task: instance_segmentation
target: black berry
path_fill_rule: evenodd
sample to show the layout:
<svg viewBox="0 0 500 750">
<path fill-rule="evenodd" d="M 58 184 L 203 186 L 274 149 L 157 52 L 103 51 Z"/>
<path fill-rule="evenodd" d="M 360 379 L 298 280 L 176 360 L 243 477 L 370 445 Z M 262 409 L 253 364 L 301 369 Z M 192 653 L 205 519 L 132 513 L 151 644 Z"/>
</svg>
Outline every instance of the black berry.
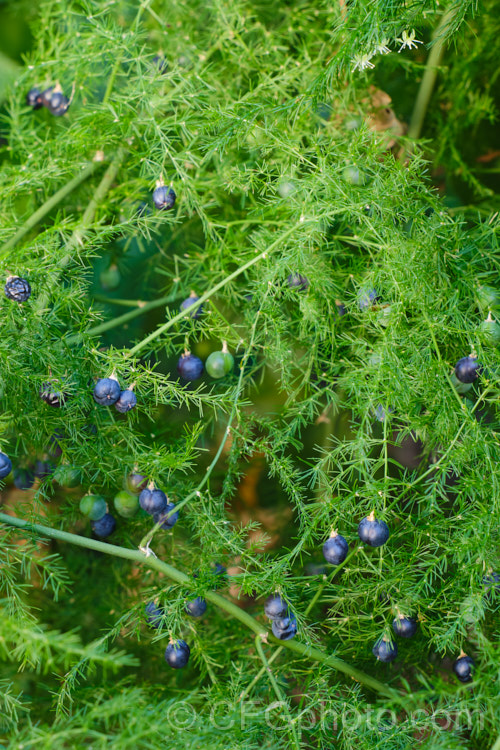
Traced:
<svg viewBox="0 0 500 750">
<path fill-rule="evenodd" d="M 187 613 L 191 616 L 197 618 L 203 616 L 207 608 L 207 604 L 205 600 L 201 597 L 196 597 L 195 599 L 186 603 L 185 608 Z"/>
<path fill-rule="evenodd" d="M 137 473 L 133 473 L 128 476 L 126 482 L 127 488 L 130 492 L 140 492 L 147 487 L 147 479 L 143 476 Z"/>
<path fill-rule="evenodd" d="M 382 637 L 373 647 L 372 652 L 380 662 L 390 662 L 394 660 L 397 656 L 398 652 L 397 645 L 389 641 Z"/>
<path fill-rule="evenodd" d="M 4 478 L 11 472 L 12 468 L 12 463 L 9 457 L 5 453 L 0 453 L 0 479 Z"/>
<path fill-rule="evenodd" d="M 99 519 L 92 522 L 91 525 L 93 531 L 98 537 L 105 538 L 109 536 L 115 531 L 116 527 L 116 521 L 114 517 L 110 514 L 106 513 Z"/>
<path fill-rule="evenodd" d="M 375 519 L 373 511 L 369 516 L 364 518 L 359 524 L 358 529 L 358 534 L 361 541 L 373 547 L 377 547 L 381 546 L 387 542 L 390 533 L 387 525 L 385 522 Z"/>
<path fill-rule="evenodd" d="M 264 605 L 264 611 L 267 617 L 272 620 L 277 619 L 281 619 L 287 617 L 289 612 L 288 605 L 278 594 L 274 594 L 269 596 Z"/>
<path fill-rule="evenodd" d="M 26 490 L 30 489 L 33 485 L 35 481 L 35 475 L 33 470 L 26 468 L 20 468 L 14 470 L 13 474 L 13 478 L 14 484 L 16 488 L 22 490 Z"/>
<path fill-rule="evenodd" d="M 31 107 L 35 110 L 39 109 L 43 107 L 42 94 L 39 88 L 33 87 L 28 93 L 26 97 L 26 101 L 27 105 Z"/>
<path fill-rule="evenodd" d="M 173 189 L 166 186 L 158 186 L 153 192 L 152 196 L 153 202 L 156 208 L 160 210 L 166 210 L 171 209 L 174 207 L 176 199 L 176 194 Z"/>
<path fill-rule="evenodd" d="M 35 463 L 35 476 L 41 479 L 45 478 L 51 475 L 55 469 L 54 464 L 47 460 L 43 459 L 37 459 Z"/>
<path fill-rule="evenodd" d="M 199 301 L 199 297 L 194 294 L 192 294 L 182 302 L 180 306 L 180 310 L 183 311 L 189 308 L 193 307 L 189 314 L 189 317 L 193 319 L 199 319 L 203 311 L 203 306 L 201 305 L 194 307 L 193 306 Z"/>
<path fill-rule="evenodd" d="M 112 405 L 116 403 L 120 396 L 121 390 L 118 382 L 113 378 L 103 378 L 98 380 L 94 388 L 93 395 L 96 402 L 101 405 Z"/>
<path fill-rule="evenodd" d="M 162 529 L 168 530 L 172 528 L 177 522 L 179 517 L 179 513 L 175 509 L 175 505 L 168 502 L 165 509 L 163 512 L 159 512 L 153 513 L 153 519 L 155 523 L 160 523 Z"/>
<path fill-rule="evenodd" d="M 54 87 L 50 87 L 46 89 L 41 93 L 41 99 L 42 105 L 48 108 L 50 105 L 51 100 L 54 93 Z"/>
<path fill-rule="evenodd" d="M 454 663 L 452 668 L 455 674 L 460 681 L 464 683 L 471 682 L 475 666 L 474 660 L 470 656 L 464 655 L 458 658 Z"/>
<path fill-rule="evenodd" d="M 7 297 L 18 302 L 24 302 L 31 296 L 31 288 L 28 281 L 17 276 L 12 276 L 7 279 L 4 290 Z"/>
<path fill-rule="evenodd" d="M 68 98 L 61 92 L 57 91 L 52 94 L 46 106 L 49 110 L 54 116 L 61 116 L 65 114 L 70 106 L 70 102 Z"/>
<path fill-rule="evenodd" d="M 344 561 L 349 551 L 349 547 L 347 542 L 344 537 L 335 532 L 323 545 L 323 556 L 327 562 L 333 565 L 338 565 Z"/>
<path fill-rule="evenodd" d="M 300 291 L 305 291 L 310 285 L 310 283 L 306 276 L 304 276 L 298 273 L 291 273 L 287 278 L 287 283 L 290 289 L 296 289 Z"/>
<path fill-rule="evenodd" d="M 297 627 L 295 615 L 291 614 L 284 618 L 277 618 L 272 621 L 272 631 L 274 636 L 280 640 L 290 640 L 297 634 Z"/>
<path fill-rule="evenodd" d="M 53 384 L 50 382 L 48 382 L 43 384 L 39 392 L 40 398 L 47 404 L 52 407 L 56 408 L 60 408 L 65 402 L 69 394 L 66 394 L 53 388 Z"/>
<path fill-rule="evenodd" d="M 147 488 L 142 490 L 139 496 L 139 503 L 142 509 L 151 515 L 164 512 L 167 508 L 168 502 L 166 494 L 162 490 L 156 489 L 151 489 Z"/>
<path fill-rule="evenodd" d="M 184 667 L 188 663 L 190 654 L 190 649 L 187 643 L 183 640 L 178 640 L 168 644 L 165 651 L 165 659 L 171 668 L 179 669 Z"/>
<path fill-rule="evenodd" d="M 493 591 L 500 593 L 500 574 L 493 572 L 488 575 L 484 576 L 482 580 L 484 588 L 489 595 Z"/>
<path fill-rule="evenodd" d="M 146 621 L 151 627 L 155 628 L 159 628 L 161 623 L 161 619 L 163 615 L 163 610 L 155 605 L 154 602 L 149 602 L 145 607 L 145 613 Z"/>
<path fill-rule="evenodd" d="M 122 390 L 118 399 L 114 404 L 116 409 L 121 413 L 125 413 L 129 411 L 137 405 L 137 399 L 135 393 L 131 390 Z"/>
<path fill-rule="evenodd" d="M 460 359 L 455 366 L 455 376 L 461 383 L 468 384 L 473 383 L 479 375 L 480 365 L 474 357 L 468 356 Z"/>
<path fill-rule="evenodd" d="M 416 633 L 417 629 L 417 624 L 416 620 L 412 618 L 408 618 L 401 615 L 398 615 L 393 621 L 392 625 L 394 630 L 395 634 L 401 637 L 407 638 L 411 638 Z"/>
<path fill-rule="evenodd" d="M 202 360 L 191 353 L 186 353 L 181 356 L 178 362 L 177 369 L 181 377 L 186 380 L 195 380 L 201 377 L 203 373 L 204 367 Z"/>
</svg>

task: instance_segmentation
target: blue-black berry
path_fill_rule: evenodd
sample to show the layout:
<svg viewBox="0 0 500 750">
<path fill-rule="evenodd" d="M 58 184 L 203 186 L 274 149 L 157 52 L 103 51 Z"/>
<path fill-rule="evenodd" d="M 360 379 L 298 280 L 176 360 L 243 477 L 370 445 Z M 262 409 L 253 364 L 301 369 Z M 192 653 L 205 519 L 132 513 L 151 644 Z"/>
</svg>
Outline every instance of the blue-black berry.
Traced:
<svg viewBox="0 0 500 750">
<path fill-rule="evenodd" d="M 358 293 L 358 306 L 361 311 L 364 311 L 370 308 L 379 298 L 377 291 L 373 288 L 365 287 L 360 289 Z"/>
<path fill-rule="evenodd" d="M 114 405 L 118 412 L 122 413 L 126 413 L 136 406 L 137 400 L 135 393 L 131 390 L 127 389 L 122 391 Z"/>
<path fill-rule="evenodd" d="M 150 627 L 159 628 L 161 623 L 161 619 L 164 613 L 162 608 L 156 606 L 153 602 L 149 602 L 145 607 L 145 613 L 146 621 Z"/>
<path fill-rule="evenodd" d="M 203 616 L 207 608 L 207 604 L 205 600 L 201 597 L 196 597 L 195 599 L 186 603 L 185 608 L 187 613 L 191 616 L 197 618 Z"/>
<path fill-rule="evenodd" d="M 18 468 L 14 469 L 13 476 L 14 484 L 16 488 L 22 490 L 26 490 L 31 489 L 35 481 L 35 475 L 33 470 L 28 468 Z"/>
<path fill-rule="evenodd" d="M 4 478 L 11 472 L 12 468 L 12 463 L 9 457 L 5 453 L 0 453 L 0 479 Z"/>
<path fill-rule="evenodd" d="M 280 640 L 290 640 L 297 634 L 297 628 L 296 619 L 294 615 L 290 613 L 287 617 L 274 619 L 271 626 L 273 635 Z"/>
<path fill-rule="evenodd" d="M 156 208 L 160 210 L 166 210 L 171 209 L 174 207 L 176 199 L 176 194 L 173 189 L 163 185 L 156 188 L 153 192 L 152 196 L 153 202 Z"/>
<path fill-rule="evenodd" d="M 46 105 L 50 112 L 55 116 L 60 116 L 64 115 L 67 111 L 70 105 L 70 101 L 62 92 L 58 91 L 54 91 L 51 95 Z"/>
<path fill-rule="evenodd" d="M 345 538 L 336 532 L 332 532 L 332 534 L 328 540 L 323 544 L 323 556 L 327 562 L 333 565 L 338 565 L 344 561 L 347 556 L 349 549 L 348 544 Z"/>
<path fill-rule="evenodd" d="M 43 107 L 42 94 L 41 90 L 35 86 L 27 93 L 26 100 L 27 105 L 31 107 L 35 110 L 39 109 Z"/>
<path fill-rule="evenodd" d="M 155 513 L 153 515 L 153 519 L 155 523 L 160 523 L 161 528 L 168 530 L 172 528 L 177 522 L 179 517 L 179 513 L 175 509 L 175 505 L 171 503 L 167 503 L 164 511 Z"/>
<path fill-rule="evenodd" d="M 416 634 L 417 628 L 417 623 L 415 619 L 410 617 L 405 617 L 402 615 L 398 615 L 393 621 L 392 625 L 394 631 L 396 635 L 406 638 L 410 638 Z"/>
<path fill-rule="evenodd" d="M 137 473 L 132 473 L 128 475 L 126 482 L 126 488 L 131 492 L 140 492 L 147 487 L 147 480 L 144 476 Z"/>
<path fill-rule="evenodd" d="M 167 72 L 169 66 L 167 61 L 163 55 L 158 54 L 153 57 L 152 62 L 154 66 L 158 69 L 159 73 L 163 74 L 163 73 Z"/>
<path fill-rule="evenodd" d="M 188 316 L 194 319 L 199 319 L 203 311 L 203 305 L 195 306 L 199 299 L 199 298 L 193 291 L 189 297 L 182 302 L 180 306 L 180 310 L 183 311 L 190 308 L 194 308 L 190 312 Z"/>
<path fill-rule="evenodd" d="M 473 383 L 479 375 L 480 366 L 475 357 L 467 356 L 460 359 L 455 366 L 455 376 L 461 383 L 468 384 Z"/>
<path fill-rule="evenodd" d="M 151 515 L 164 512 L 166 510 L 168 503 L 167 496 L 162 490 L 150 488 L 143 489 L 139 496 L 139 503 L 142 509 Z"/>
<path fill-rule="evenodd" d="M 464 683 L 470 682 L 472 678 L 475 667 L 475 662 L 471 657 L 464 654 L 457 659 L 454 663 L 452 668 L 455 674 L 460 681 Z"/>
<path fill-rule="evenodd" d="M 103 378 L 98 380 L 93 391 L 94 400 L 100 405 L 104 405 L 106 406 L 115 404 L 120 397 L 121 391 L 119 384 L 114 378 Z"/>
<path fill-rule="evenodd" d="M 289 612 L 288 604 L 277 594 L 270 595 L 264 604 L 264 611 L 267 617 L 272 620 L 277 619 L 282 619 L 288 616 Z"/>
<path fill-rule="evenodd" d="M 43 384 L 39 392 L 40 398 L 47 404 L 52 407 L 56 408 L 60 408 L 65 402 L 69 395 L 57 390 L 53 386 L 53 385 L 50 381 Z"/>
<path fill-rule="evenodd" d="M 107 513 L 99 519 L 91 523 L 92 530 L 98 537 L 105 538 L 109 536 L 115 531 L 116 527 L 116 520 L 111 514 Z"/>
<path fill-rule="evenodd" d="M 195 380 L 201 377 L 203 373 L 204 367 L 202 360 L 191 353 L 185 353 L 179 359 L 177 367 L 179 375 L 186 380 Z"/>
<path fill-rule="evenodd" d="M 361 541 L 373 547 L 377 547 L 381 546 L 387 542 L 390 533 L 387 524 L 384 522 L 376 519 L 373 511 L 369 516 L 365 517 L 358 525 L 358 534 Z"/>
<path fill-rule="evenodd" d="M 495 572 L 491 572 L 490 574 L 484 576 L 482 580 L 483 586 L 487 594 L 491 594 L 493 591 L 499 593 L 500 593 L 500 574 Z"/>
<path fill-rule="evenodd" d="M 41 479 L 45 478 L 51 475 L 55 468 L 53 463 L 45 459 L 37 459 L 35 463 L 35 476 Z"/>
<path fill-rule="evenodd" d="M 190 654 L 190 648 L 184 640 L 177 640 L 168 644 L 165 651 L 165 660 L 172 668 L 179 669 L 184 667 L 188 663 Z"/>
<path fill-rule="evenodd" d="M 298 273 L 291 273 L 287 278 L 287 283 L 290 289 L 296 289 L 300 291 L 305 291 L 311 285 L 307 277 Z"/>
<path fill-rule="evenodd" d="M 398 651 L 397 645 L 388 640 L 383 638 L 376 642 L 372 649 L 372 652 L 380 662 L 391 662 L 397 657 Z"/>
<path fill-rule="evenodd" d="M 12 276 L 7 279 L 4 289 L 5 295 L 10 299 L 20 302 L 26 301 L 31 296 L 31 287 L 27 280 L 24 279 L 17 276 Z"/>
</svg>

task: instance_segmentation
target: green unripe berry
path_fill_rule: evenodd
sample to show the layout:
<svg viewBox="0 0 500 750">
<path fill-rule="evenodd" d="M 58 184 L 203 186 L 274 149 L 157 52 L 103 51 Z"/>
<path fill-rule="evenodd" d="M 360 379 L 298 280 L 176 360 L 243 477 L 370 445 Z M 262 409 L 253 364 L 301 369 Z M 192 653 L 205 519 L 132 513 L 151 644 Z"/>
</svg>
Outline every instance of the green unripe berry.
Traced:
<svg viewBox="0 0 500 750">
<path fill-rule="evenodd" d="M 500 293 L 494 288 L 486 285 L 482 285 L 477 287 L 477 297 L 479 306 L 485 313 L 489 310 L 500 310 Z"/>
<path fill-rule="evenodd" d="M 480 330 L 483 334 L 486 341 L 490 344 L 495 345 L 500 343 L 500 324 L 492 318 L 491 313 L 489 313 L 488 318 L 481 323 L 479 327 Z"/>
<path fill-rule="evenodd" d="M 54 478 L 57 483 L 63 487 L 72 488 L 79 485 L 81 476 L 80 471 L 76 468 L 68 465 L 62 464 L 56 470 L 54 474 Z"/>
<path fill-rule="evenodd" d="M 131 493 L 126 490 L 122 490 L 115 495 L 114 500 L 114 506 L 118 514 L 126 518 L 129 518 L 135 515 L 139 507 L 139 503 L 138 496 Z"/>
<path fill-rule="evenodd" d="M 106 513 L 107 509 L 107 505 L 105 500 L 102 496 L 89 494 L 83 497 L 80 502 L 80 510 L 83 514 L 88 516 L 92 520 L 100 520 Z"/>
<path fill-rule="evenodd" d="M 211 353 L 207 359 L 205 365 L 205 369 L 210 376 L 214 378 L 221 378 L 232 370 L 234 363 L 234 359 L 225 346 L 224 346 L 222 350 Z"/>
</svg>

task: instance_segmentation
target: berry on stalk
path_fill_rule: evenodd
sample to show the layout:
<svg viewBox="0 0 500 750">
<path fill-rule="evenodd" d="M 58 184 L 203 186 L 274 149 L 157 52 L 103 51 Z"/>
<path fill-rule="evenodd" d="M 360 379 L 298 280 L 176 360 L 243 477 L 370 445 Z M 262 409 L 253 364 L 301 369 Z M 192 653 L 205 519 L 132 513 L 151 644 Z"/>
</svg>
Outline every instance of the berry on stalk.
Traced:
<svg viewBox="0 0 500 750">
<path fill-rule="evenodd" d="M 187 317 L 194 319 L 199 319 L 203 311 L 203 305 L 195 306 L 199 299 L 195 292 L 191 291 L 190 296 L 183 301 L 180 306 L 180 310 L 183 311 L 192 307 L 194 308 L 189 312 L 189 314 Z"/>
<path fill-rule="evenodd" d="M 64 115 L 67 111 L 70 105 L 70 100 L 56 87 L 53 91 L 46 105 L 50 112 L 55 116 L 60 116 Z"/>
<path fill-rule="evenodd" d="M 68 397 L 68 394 L 62 392 L 54 389 L 52 381 L 47 382 L 42 384 L 39 394 L 40 397 L 45 403 L 54 408 L 60 408 L 65 402 Z"/>
<path fill-rule="evenodd" d="M 167 503 L 166 507 L 163 512 L 158 512 L 153 514 L 153 519 L 155 523 L 160 523 L 161 528 L 168 530 L 172 528 L 177 522 L 179 517 L 178 511 L 175 511 L 175 505 L 171 503 Z"/>
<path fill-rule="evenodd" d="M 103 378 L 98 380 L 94 388 L 93 395 L 95 400 L 99 405 L 108 406 L 115 404 L 118 400 L 121 394 L 121 390 L 118 382 L 114 376 L 109 377 L 111 378 Z"/>
<path fill-rule="evenodd" d="M 290 640 L 297 634 L 297 625 L 295 616 L 290 613 L 288 617 L 274 619 L 271 626 L 273 635 L 280 640 Z"/>
<path fill-rule="evenodd" d="M 161 623 L 161 619 L 164 613 L 163 609 L 157 606 L 156 606 L 154 602 L 150 602 L 145 605 L 145 615 L 146 621 L 150 627 L 159 628 Z"/>
<path fill-rule="evenodd" d="M 137 402 L 136 394 L 132 390 L 133 386 L 129 386 L 131 388 L 121 391 L 118 399 L 114 404 L 117 411 L 121 413 L 126 413 L 136 406 Z"/>
<path fill-rule="evenodd" d="M 95 521 L 100 519 L 107 513 L 107 505 L 105 499 L 99 495 L 88 494 L 81 498 L 79 507 L 82 514 L 89 516 L 90 519 Z"/>
<path fill-rule="evenodd" d="M 39 109 L 43 107 L 42 94 L 41 90 L 37 86 L 28 91 L 26 97 L 26 101 L 27 105 L 31 107 L 35 110 Z"/>
<path fill-rule="evenodd" d="M 205 367 L 208 374 L 212 377 L 218 379 L 223 377 L 233 369 L 234 363 L 234 359 L 228 350 L 226 342 L 224 341 L 221 351 L 212 352 L 206 360 Z"/>
<path fill-rule="evenodd" d="M 28 281 L 18 276 L 11 276 L 7 278 L 4 290 L 6 296 L 10 299 L 19 302 L 25 302 L 31 295 L 31 288 Z"/>
<path fill-rule="evenodd" d="M 402 614 L 398 613 L 397 617 L 393 621 L 392 626 L 395 633 L 397 635 L 404 638 L 410 638 L 414 636 L 417 630 L 417 622 L 414 618 L 406 617 Z"/>
<path fill-rule="evenodd" d="M 188 662 L 190 654 L 190 648 L 184 640 L 179 640 L 175 641 L 171 641 L 166 648 L 165 653 L 165 660 L 172 668 L 179 669 L 184 667 Z"/>
<path fill-rule="evenodd" d="M 454 673 L 461 682 L 466 683 L 471 681 L 475 667 L 475 663 L 472 657 L 468 656 L 462 651 L 459 658 L 454 661 L 452 669 Z"/>
<path fill-rule="evenodd" d="M 0 479 L 4 478 L 11 472 L 12 468 L 12 463 L 9 457 L 5 453 L 0 453 Z"/>
<path fill-rule="evenodd" d="M 279 594 L 274 594 L 269 596 L 264 605 L 264 611 L 267 617 L 272 620 L 278 619 L 282 619 L 288 616 L 289 612 L 288 604 L 281 598 Z"/>
<path fill-rule="evenodd" d="M 150 515 L 156 513 L 160 513 L 166 510 L 168 502 L 166 494 L 161 490 L 154 488 L 154 484 L 151 483 L 146 489 L 142 490 L 139 496 L 139 504 L 144 511 Z"/>
<path fill-rule="evenodd" d="M 461 383 L 468 384 L 473 383 L 479 375 L 479 370 L 480 366 L 475 357 L 471 356 L 467 356 L 460 359 L 455 366 L 455 376 Z"/>
<path fill-rule="evenodd" d="M 323 544 L 323 556 L 327 562 L 333 565 L 338 565 L 346 559 L 349 549 L 346 539 L 333 530 L 329 539 Z"/>
<path fill-rule="evenodd" d="M 127 518 L 133 517 L 137 513 L 139 506 L 139 501 L 137 496 L 126 490 L 122 490 L 116 494 L 113 501 L 115 509 L 120 516 Z"/>
<path fill-rule="evenodd" d="M 140 492 L 147 487 L 147 480 L 144 476 L 137 473 L 132 473 L 128 475 L 126 482 L 126 489 L 131 492 L 135 493 Z"/>
<path fill-rule="evenodd" d="M 205 600 L 201 597 L 196 597 L 195 599 L 186 603 L 185 608 L 187 613 L 191 616 L 196 618 L 201 617 L 205 613 L 207 608 L 207 604 Z"/>
<path fill-rule="evenodd" d="M 177 367 L 179 375 L 184 379 L 189 381 L 198 379 L 202 376 L 204 368 L 202 360 L 189 352 L 185 352 L 179 359 Z"/>
<path fill-rule="evenodd" d="M 18 489 L 23 490 L 28 490 L 32 488 L 35 481 L 35 475 L 33 470 L 28 468 L 18 468 L 14 470 L 13 474 L 13 478 L 14 486 Z"/>
<path fill-rule="evenodd" d="M 374 511 L 372 511 L 369 516 L 365 517 L 358 525 L 358 534 L 361 541 L 373 547 L 377 547 L 381 546 L 387 542 L 390 533 L 387 525 L 385 522 L 375 519 Z"/>
<path fill-rule="evenodd" d="M 173 189 L 158 182 L 157 186 L 153 192 L 152 199 L 155 206 L 158 210 L 168 210 L 174 207 L 176 199 L 176 194 Z"/>
<path fill-rule="evenodd" d="M 372 649 L 372 653 L 376 656 L 377 660 L 388 663 L 393 661 L 397 657 L 398 651 L 397 645 L 389 640 L 384 636 L 383 638 L 376 642 Z"/>
<path fill-rule="evenodd" d="M 107 513 L 99 519 L 92 522 L 91 525 L 93 531 L 98 537 L 105 538 L 109 536 L 115 531 L 116 527 L 116 520 L 111 514 Z"/>
<path fill-rule="evenodd" d="M 310 283 L 307 277 L 299 273 L 291 273 L 287 278 L 287 284 L 290 289 L 296 289 L 300 291 L 306 291 L 310 285 Z"/>
</svg>

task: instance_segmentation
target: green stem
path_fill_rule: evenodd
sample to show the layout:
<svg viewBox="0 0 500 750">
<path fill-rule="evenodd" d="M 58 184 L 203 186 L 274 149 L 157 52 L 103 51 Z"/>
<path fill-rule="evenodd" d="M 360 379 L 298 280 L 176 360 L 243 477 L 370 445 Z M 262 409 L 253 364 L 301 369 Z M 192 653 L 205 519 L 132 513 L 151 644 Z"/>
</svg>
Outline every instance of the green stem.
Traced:
<svg viewBox="0 0 500 750">
<path fill-rule="evenodd" d="M 440 22 L 436 30 L 433 35 L 434 43 L 432 47 L 427 61 L 425 71 L 419 88 L 407 134 L 410 139 L 418 139 L 421 133 L 425 117 L 432 94 L 437 76 L 439 66 L 441 62 L 445 47 L 445 40 L 440 34 L 448 24 L 455 12 L 451 7 L 442 17 Z"/>
<path fill-rule="evenodd" d="M 300 744 L 295 725 L 290 714 L 288 704 L 285 697 L 282 693 L 278 684 L 273 674 L 268 661 L 265 655 L 262 645 L 262 640 L 260 636 L 255 636 L 255 643 L 257 651 L 263 663 L 263 667 L 268 677 L 276 696 L 285 709 L 287 716 L 294 746 L 299 750 L 300 750 Z"/>
<path fill-rule="evenodd" d="M 250 615 L 231 601 L 212 591 L 207 591 L 204 596 L 205 599 L 226 612 L 239 621 L 256 634 L 267 639 L 272 643 L 285 648 L 309 659 L 323 663 L 339 671 L 375 691 L 393 699 L 401 697 L 397 691 L 334 656 L 329 656 L 314 648 L 302 643 L 291 641 L 280 641 L 266 631 L 265 627 Z M 179 570 L 151 555 L 147 556 L 139 550 L 129 549 L 27 521 L 4 513 L 0 513 L 0 522 L 26 531 L 33 534 L 90 549 L 145 565 L 162 573 L 172 580 L 190 589 L 194 589 L 195 581 Z"/>
<path fill-rule="evenodd" d="M 154 309 L 162 306 L 172 301 L 171 295 L 167 295 L 142 305 L 130 311 L 89 329 L 84 333 L 87 335 L 98 335 L 116 327 L 122 326 L 137 317 Z M 81 341 L 81 334 L 77 334 L 67 338 L 67 343 L 71 345 Z M 110 304 L 116 302 L 113 300 L 107 300 Z"/>
<path fill-rule="evenodd" d="M 39 222 L 68 195 L 96 171 L 101 166 L 102 162 L 90 162 L 81 172 L 55 193 L 27 219 L 15 234 L 0 247 L 0 258 L 5 257 L 11 249 L 19 243 L 32 228 Z"/>
<path fill-rule="evenodd" d="M 61 271 L 73 260 L 74 256 L 73 249 L 79 245 L 83 247 L 83 240 L 86 232 L 92 225 L 98 207 L 106 195 L 116 177 L 126 152 L 123 148 L 119 148 L 116 153 L 114 159 L 108 167 L 86 208 L 78 227 L 74 230 L 67 244 L 67 253 L 58 263 L 58 269 L 59 273 L 51 274 L 49 282 L 45 290 L 40 296 L 37 301 L 36 308 L 39 314 L 43 313 L 50 298 L 51 293 L 59 281 Z"/>
</svg>

